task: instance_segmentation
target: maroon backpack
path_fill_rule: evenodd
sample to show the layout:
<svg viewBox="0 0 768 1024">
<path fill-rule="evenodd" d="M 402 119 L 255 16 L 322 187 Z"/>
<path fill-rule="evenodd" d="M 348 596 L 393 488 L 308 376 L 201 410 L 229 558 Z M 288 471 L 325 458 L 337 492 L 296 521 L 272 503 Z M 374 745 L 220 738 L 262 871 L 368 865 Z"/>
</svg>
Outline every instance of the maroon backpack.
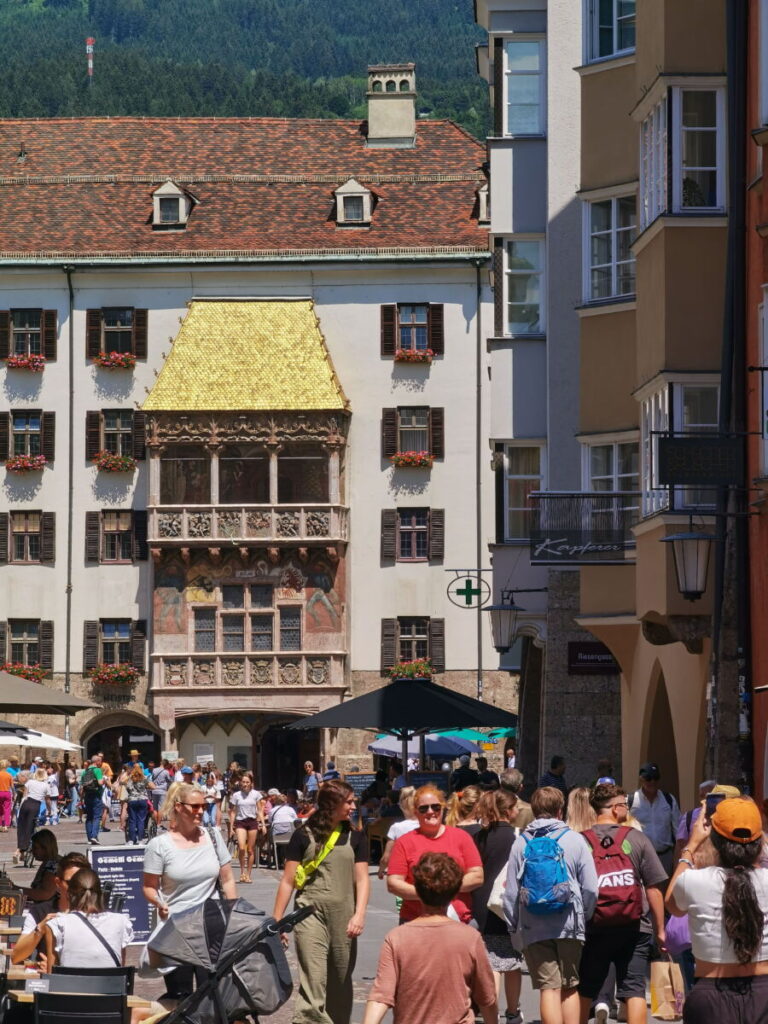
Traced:
<svg viewBox="0 0 768 1024">
<path fill-rule="evenodd" d="M 637 878 L 629 852 L 628 836 L 632 830 L 628 827 L 622 827 L 601 838 L 594 829 L 585 830 L 582 834 L 589 844 L 592 851 L 598 878 L 598 897 L 595 911 L 589 923 L 589 929 L 600 929 L 631 925 L 640 922 L 643 910 L 642 888 Z"/>
</svg>

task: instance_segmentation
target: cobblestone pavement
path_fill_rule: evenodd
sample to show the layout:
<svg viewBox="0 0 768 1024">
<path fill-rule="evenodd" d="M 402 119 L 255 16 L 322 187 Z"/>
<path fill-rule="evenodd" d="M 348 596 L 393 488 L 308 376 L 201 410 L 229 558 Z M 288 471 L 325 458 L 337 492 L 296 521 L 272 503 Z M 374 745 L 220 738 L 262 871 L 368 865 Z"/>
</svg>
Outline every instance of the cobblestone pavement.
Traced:
<svg viewBox="0 0 768 1024">
<path fill-rule="evenodd" d="M 392 897 L 386 892 L 385 882 L 380 882 L 372 873 L 371 896 L 365 930 L 358 942 L 358 959 L 354 977 L 355 1003 L 351 1024 L 361 1024 L 365 1001 L 375 973 L 382 940 L 386 933 L 398 923 Z M 238 892 L 259 908 L 271 913 L 279 876 L 277 872 L 260 869 L 253 873 L 254 881 L 250 884 L 238 884 Z M 16 883 L 24 885 L 31 881 L 34 870 L 12 866 L 12 856 L 16 846 L 16 833 L 13 829 L 6 833 L 0 833 L 0 865 Z M 75 821 L 64 819 L 55 828 L 60 852 L 80 851 L 87 852 L 84 827 Z M 538 1024 L 538 1001 L 531 987 L 528 976 L 524 973 L 522 1005 L 527 1024 Z M 164 992 L 164 986 L 160 980 L 137 978 L 135 992 L 140 995 L 156 999 Z M 116 823 L 110 823 L 111 832 L 101 834 L 101 845 L 122 845 L 124 838 Z M 283 1008 L 267 1019 L 273 1024 L 291 1024 L 293 998 Z M 135 946 L 128 950 L 128 963 L 137 964 L 141 947 Z M 294 978 L 297 979 L 296 960 L 292 946 L 288 955 Z M 237 878 L 240 872 L 236 866 L 234 872 Z M 384 1020 L 389 1024 L 391 1015 Z M 649 1013 L 648 1022 L 653 1021 Z"/>
</svg>

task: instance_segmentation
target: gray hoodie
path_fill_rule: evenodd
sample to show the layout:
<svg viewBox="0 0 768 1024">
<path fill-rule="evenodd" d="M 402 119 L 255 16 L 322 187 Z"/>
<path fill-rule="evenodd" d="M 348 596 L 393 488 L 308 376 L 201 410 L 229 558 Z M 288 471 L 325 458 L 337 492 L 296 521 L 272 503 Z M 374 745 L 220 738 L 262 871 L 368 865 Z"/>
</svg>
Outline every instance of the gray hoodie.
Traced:
<svg viewBox="0 0 768 1024">
<path fill-rule="evenodd" d="M 520 876 L 526 842 L 522 835 L 517 838 L 511 850 L 503 901 L 506 918 L 511 933 L 520 932 L 524 948 L 538 941 L 559 938 L 575 938 L 583 941 L 585 936 L 585 922 L 593 915 L 598 893 L 598 879 L 591 850 L 581 835 L 571 830 L 560 819 L 538 818 L 531 822 L 523 832 L 527 836 L 564 834 L 557 840 L 563 848 L 572 890 L 572 901 L 563 912 L 540 915 L 532 914 L 520 905 L 519 894 Z"/>
</svg>

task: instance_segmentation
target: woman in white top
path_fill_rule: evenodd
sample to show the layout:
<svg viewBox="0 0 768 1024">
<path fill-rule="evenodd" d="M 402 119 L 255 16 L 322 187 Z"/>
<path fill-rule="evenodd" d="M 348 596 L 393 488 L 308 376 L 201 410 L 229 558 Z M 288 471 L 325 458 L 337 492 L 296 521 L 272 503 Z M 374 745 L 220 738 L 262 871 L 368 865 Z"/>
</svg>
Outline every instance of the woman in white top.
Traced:
<svg viewBox="0 0 768 1024">
<path fill-rule="evenodd" d="M 218 813 L 221 800 L 221 792 L 216 779 L 216 775 L 213 771 L 207 774 L 204 790 L 205 800 L 206 807 L 203 820 L 204 826 L 209 826 L 216 827 L 218 824 Z"/>
<path fill-rule="evenodd" d="M 269 812 L 268 819 L 270 832 L 274 835 L 281 835 L 292 834 L 297 820 L 297 811 L 287 802 L 287 797 L 279 793 L 271 798 L 273 806 Z"/>
<path fill-rule="evenodd" d="M 390 827 L 386 835 L 386 843 L 378 868 L 378 878 L 383 879 L 386 874 L 386 869 L 391 855 L 395 840 L 420 826 L 415 814 L 414 802 L 415 786 L 405 786 L 400 791 L 399 806 L 404 816 L 402 820 L 395 821 Z"/>
<path fill-rule="evenodd" d="M 31 773 L 24 787 L 22 801 L 19 808 L 17 820 L 17 850 L 13 857 L 14 864 L 18 864 L 23 854 L 29 847 L 35 823 L 48 792 L 48 779 L 47 772 L 43 769 Z"/>
<path fill-rule="evenodd" d="M 117 967 L 125 963 L 125 949 L 134 937 L 130 918 L 125 914 L 106 911 L 99 876 L 88 866 L 78 870 L 67 883 L 68 913 L 59 913 L 47 920 L 44 930 L 45 946 L 49 964 L 53 963 L 54 951 L 57 963 L 64 967 Z"/>
<path fill-rule="evenodd" d="M 675 916 L 688 916 L 697 983 L 686 998 L 683 1016 L 684 1024 L 755 1024 L 768 1020 L 768 870 L 758 867 L 764 840 L 761 815 L 757 805 L 749 798 L 731 798 L 722 800 L 708 822 L 704 810 L 697 819 L 669 884 L 666 902 L 667 910 Z M 694 856 L 707 838 L 711 839 L 717 866 L 694 869 Z"/>
<path fill-rule="evenodd" d="M 251 883 L 251 871 L 254 863 L 256 842 L 260 832 L 266 833 L 262 804 L 262 794 L 254 789 L 253 778 L 251 772 L 244 772 L 240 782 L 240 789 L 234 792 L 229 799 L 230 815 L 230 831 L 236 831 L 240 868 L 240 882 Z"/>
</svg>

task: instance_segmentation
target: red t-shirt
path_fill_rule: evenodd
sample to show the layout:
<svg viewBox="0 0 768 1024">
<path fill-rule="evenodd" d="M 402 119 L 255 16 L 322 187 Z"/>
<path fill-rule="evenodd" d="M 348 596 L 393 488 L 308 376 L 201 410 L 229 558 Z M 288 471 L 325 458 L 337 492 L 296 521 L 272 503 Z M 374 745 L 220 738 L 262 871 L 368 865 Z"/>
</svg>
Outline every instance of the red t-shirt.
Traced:
<svg viewBox="0 0 768 1024">
<path fill-rule="evenodd" d="M 402 836 L 395 841 L 387 870 L 388 875 L 402 876 L 408 884 L 413 884 L 413 868 L 424 853 L 444 853 L 452 857 L 459 865 L 464 875 L 473 867 L 482 867 L 482 862 L 479 851 L 471 836 L 462 829 L 446 826 L 442 834 L 434 838 L 422 834 L 420 828 Z M 460 892 L 451 904 L 462 921 L 469 921 L 471 917 L 471 894 Z M 400 916 L 402 921 L 409 921 L 421 916 L 423 908 L 421 902 L 417 900 L 403 900 Z"/>
</svg>

